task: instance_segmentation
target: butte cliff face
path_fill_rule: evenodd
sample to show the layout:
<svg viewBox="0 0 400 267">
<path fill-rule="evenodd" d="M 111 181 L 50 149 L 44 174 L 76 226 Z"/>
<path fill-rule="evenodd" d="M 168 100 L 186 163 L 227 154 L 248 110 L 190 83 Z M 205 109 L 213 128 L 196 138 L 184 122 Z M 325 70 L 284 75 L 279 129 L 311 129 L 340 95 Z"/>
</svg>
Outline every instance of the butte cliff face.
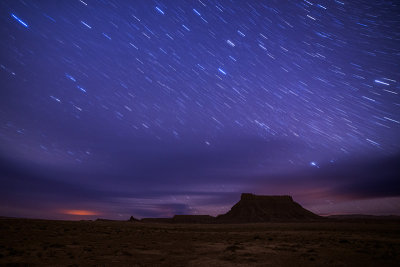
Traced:
<svg viewBox="0 0 400 267">
<path fill-rule="evenodd" d="M 275 222 L 298 221 L 309 221 L 320 220 L 321 217 L 305 209 L 299 204 L 293 201 L 292 196 L 260 196 L 247 193 L 243 193 L 241 196 L 241 200 L 232 207 L 230 211 L 217 217 L 217 222 L 224 223 L 242 223 L 265 222 Z"/>
</svg>

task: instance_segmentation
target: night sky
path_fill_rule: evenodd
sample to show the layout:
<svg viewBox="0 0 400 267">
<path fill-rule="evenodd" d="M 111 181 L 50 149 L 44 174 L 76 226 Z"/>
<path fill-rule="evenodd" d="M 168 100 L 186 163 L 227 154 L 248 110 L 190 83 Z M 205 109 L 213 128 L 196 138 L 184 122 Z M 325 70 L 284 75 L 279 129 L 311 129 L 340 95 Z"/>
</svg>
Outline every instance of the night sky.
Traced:
<svg viewBox="0 0 400 267">
<path fill-rule="evenodd" d="M 24 217 L 67 219 L 96 218 L 128 219 L 130 215 L 141 218 L 171 216 L 175 214 L 224 214 L 240 197 L 241 192 L 264 194 L 288 194 L 305 207 L 319 214 L 357 213 L 372 214 L 400 214 L 400 54 L 400 4 L 396 1 L 328 1 L 324 0 L 272 1 L 211 1 L 207 0 L 135 1 L 77 0 L 53 1 L 0 1 L 0 215 Z"/>
</svg>

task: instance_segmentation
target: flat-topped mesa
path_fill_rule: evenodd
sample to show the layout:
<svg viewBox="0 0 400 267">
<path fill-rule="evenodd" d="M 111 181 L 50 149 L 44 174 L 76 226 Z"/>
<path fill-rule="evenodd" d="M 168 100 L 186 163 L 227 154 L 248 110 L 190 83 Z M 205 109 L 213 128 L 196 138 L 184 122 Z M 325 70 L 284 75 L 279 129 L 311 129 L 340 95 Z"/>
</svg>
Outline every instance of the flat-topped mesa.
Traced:
<svg viewBox="0 0 400 267">
<path fill-rule="evenodd" d="M 292 197 L 287 195 L 279 196 L 270 196 L 256 195 L 248 193 L 243 193 L 241 196 L 241 200 L 232 207 L 230 211 L 225 214 L 217 216 L 217 221 L 224 223 L 247 223 L 260 222 L 283 221 L 306 221 L 319 220 L 321 217 L 305 209 L 299 204 L 293 201 Z"/>
<path fill-rule="evenodd" d="M 257 195 L 250 193 L 242 193 L 241 196 L 241 200 L 259 200 L 257 201 L 267 200 L 284 201 L 288 201 L 293 202 L 293 200 L 291 196 L 287 195 L 265 196 L 267 195 Z"/>
</svg>

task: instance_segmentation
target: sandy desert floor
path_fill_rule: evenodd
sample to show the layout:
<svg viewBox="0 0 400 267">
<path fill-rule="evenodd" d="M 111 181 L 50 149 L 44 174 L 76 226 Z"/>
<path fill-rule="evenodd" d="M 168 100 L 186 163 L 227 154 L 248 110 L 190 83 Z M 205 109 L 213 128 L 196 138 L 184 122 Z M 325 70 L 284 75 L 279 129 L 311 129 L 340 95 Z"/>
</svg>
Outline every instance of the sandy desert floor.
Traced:
<svg viewBox="0 0 400 267">
<path fill-rule="evenodd" d="M 0 223 L 0 265 L 24 264 L 45 266 L 52 265 L 74 266 L 79 265 L 90 265 L 161 266 L 400 266 L 400 224 L 393 222 L 364 222 L 282 223 L 227 225 L 201 225 L 151 224 L 111 221 L 55 221 L 1 218 Z"/>
</svg>

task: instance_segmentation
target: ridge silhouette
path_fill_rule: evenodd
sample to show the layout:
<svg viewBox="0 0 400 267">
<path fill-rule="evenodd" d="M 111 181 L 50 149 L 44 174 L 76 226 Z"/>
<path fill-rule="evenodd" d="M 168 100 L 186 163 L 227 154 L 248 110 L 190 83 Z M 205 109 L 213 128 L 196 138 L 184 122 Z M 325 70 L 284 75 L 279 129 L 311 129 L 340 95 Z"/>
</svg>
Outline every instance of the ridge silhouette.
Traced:
<svg viewBox="0 0 400 267">
<path fill-rule="evenodd" d="M 242 193 L 240 201 L 235 204 L 227 213 L 215 217 L 208 215 L 176 215 L 172 218 L 145 218 L 140 221 L 143 222 L 178 223 L 248 223 L 271 222 L 311 221 L 321 220 L 321 217 L 304 208 L 299 204 L 293 200 L 291 196 L 285 195 L 279 196 L 257 195 L 249 193 Z"/>
</svg>

